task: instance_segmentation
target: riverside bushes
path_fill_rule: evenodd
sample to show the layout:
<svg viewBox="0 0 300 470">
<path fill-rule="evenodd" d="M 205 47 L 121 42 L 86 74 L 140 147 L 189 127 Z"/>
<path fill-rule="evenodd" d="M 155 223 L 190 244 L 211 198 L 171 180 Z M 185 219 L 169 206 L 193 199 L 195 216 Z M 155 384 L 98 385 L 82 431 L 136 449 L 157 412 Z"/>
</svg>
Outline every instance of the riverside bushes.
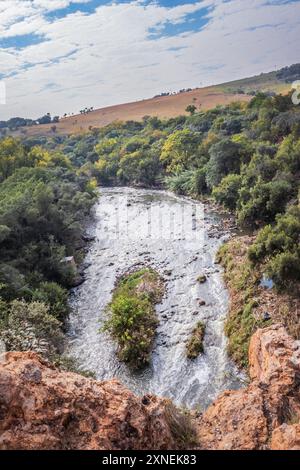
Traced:
<svg viewBox="0 0 300 470">
<path fill-rule="evenodd" d="M 247 367 L 248 363 L 248 353 L 250 338 L 257 328 L 266 326 L 271 322 L 266 322 L 261 316 L 255 314 L 255 309 L 260 306 L 258 300 L 259 296 L 257 291 L 261 274 L 258 269 L 254 270 L 248 258 L 248 248 L 251 243 L 251 239 L 238 239 L 236 238 L 227 243 L 220 248 L 217 256 L 217 261 L 221 263 L 224 268 L 225 281 L 230 291 L 230 310 L 225 323 L 225 332 L 228 338 L 228 352 L 237 364 L 242 367 Z"/>
<path fill-rule="evenodd" d="M 104 326 L 104 330 L 109 331 L 118 344 L 118 355 L 120 359 L 135 368 L 141 368 L 145 366 L 149 363 L 151 350 L 158 321 L 155 311 L 155 304 L 160 301 L 164 291 L 162 281 L 157 273 L 148 267 L 129 274 L 125 274 L 119 281 L 114 292 L 112 300 L 108 306 L 109 316 Z"/>
<path fill-rule="evenodd" d="M 266 272 L 280 289 L 287 288 L 292 288 L 295 283 L 300 281 L 300 246 L 299 242 L 300 238 L 300 205 L 290 207 L 285 214 L 277 216 L 275 226 L 268 225 L 261 230 L 254 243 L 249 250 L 249 259 L 256 265 L 260 263 L 264 263 Z"/>
<path fill-rule="evenodd" d="M 78 247 L 82 246 L 83 223 L 94 201 L 94 194 L 87 176 L 77 174 L 68 157 L 56 151 L 49 151 L 39 146 L 24 145 L 21 141 L 8 137 L 0 141 L 0 323 L 0 337 L 8 350 L 35 350 L 50 358 L 62 352 L 64 322 L 69 312 L 67 288 L 72 284 L 74 277 L 74 268 L 63 262 L 66 256 L 73 256 L 77 262 L 82 258 Z"/>
</svg>

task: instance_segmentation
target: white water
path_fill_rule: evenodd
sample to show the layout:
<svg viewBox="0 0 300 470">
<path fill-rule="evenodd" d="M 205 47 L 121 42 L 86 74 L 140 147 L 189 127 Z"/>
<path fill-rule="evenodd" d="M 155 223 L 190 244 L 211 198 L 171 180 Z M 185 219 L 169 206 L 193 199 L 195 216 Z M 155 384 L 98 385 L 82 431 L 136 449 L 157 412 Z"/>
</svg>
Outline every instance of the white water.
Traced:
<svg viewBox="0 0 300 470">
<path fill-rule="evenodd" d="M 83 368 L 94 371 L 98 379 L 118 378 L 136 393 L 152 392 L 158 395 L 172 398 L 178 404 L 204 408 L 224 389 L 241 387 L 238 372 L 228 357 L 226 351 L 226 339 L 223 332 L 224 321 L 228 308 L 228 296 L 223 281 L 220 267 L 214 263 L 215 253 L 226 235 L 211 229 L 218 221 L 216 215 L 204 212 L 203 204 L 160 191 L 120 188 L 102 189 L 95 211 L 95 221 L 88 231 L 97 238 L 91 244 L 85 262 L 90 263 L 85 272 L 86 281 L 72 292 L 70 302 L 72 309 L 70 320 L 68 353 L 77 358 Z M 166 292 L 161 304 L 157 306 L 157 313 L 160 321 L 152 356 L 151 366 L 139 373 L 133 373 L 126 365 L 119 362 L 115 353 L 116 346 L 107 334 L 99 331 L 106 315 L 104 309 L 110 300 L 116 277 L 137 263 L 153 266 L 166 280 Z M 204 354 L 193 361 L 186 359 L 185 345 L 196 323 L 201 320 L 207 325 L 204 343 Z M 197 277 L 204 272 L 207 276 L 207 282 L 203 284 L 197 283 Z M 199 306 L 199 299 L 206 301 L 206 306 Z M 216 237 L 208 235 L 215 232 Z"/>
</svg>

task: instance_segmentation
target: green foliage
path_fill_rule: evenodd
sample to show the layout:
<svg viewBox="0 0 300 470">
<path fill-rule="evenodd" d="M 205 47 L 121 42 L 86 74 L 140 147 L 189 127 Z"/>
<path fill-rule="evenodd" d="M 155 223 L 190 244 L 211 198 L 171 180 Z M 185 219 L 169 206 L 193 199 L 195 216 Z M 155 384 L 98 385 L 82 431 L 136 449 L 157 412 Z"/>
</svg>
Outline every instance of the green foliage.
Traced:
<svg viewBox="0 0 300 470">
<path fill-rule="evenodd" d="M 207 165 L 207 169 L 206 178 L 208 186 L 212 188 L 220 183 L 223 178 L 230 173 L 238 173 L 241 163 L 240 144 L 233 141 L 229 139 L 223 139 L 216 143 L 209 149 L 210 159 Z"/>
<path fill-rule="evenodd" d="M 242 367 L 247 367 L 248 363 L 248 353 L 250 338 L 257 328 L 267 326 L 268 322 L 259 321 L 254 314 L 254 310 L 258 305 L 255 299 L 255 290 L 257 285 L 259 274 L 253 268 L 247 257 L 247 248 L 240 244 L 236 238 L 221 247 L 218 253 L 217 260 L 221 263 L 225 270 L 225 280 L 231 292 L 232 301 L 231 309 L 225 323 L 225 332 L 228 338 L 228 352 L 237 364 Z"/>
<path fill-rule="evenodd" d="M 291 183 L 287 178 L 275 179 L 267 183 L 263 182 L 261 178 L 260 177 L 252 188 L 246 188 L 247 193 L 249 194 L 247 202 L 242 202 L 238 212 L 238 219 L 240 224 L 253 226 L 260 225 L 264 222 L 268 222 L 273 220 L 277 214 L 284 211 L 288 202 L 294 194 L 294 189 Z M 245 194 L 245 186 L 244 189 L 243 194 Z"/>
<path fill-rule="evenodd" d="M 178 194 L 193 196 L 197 196 L 206 193 L 208 189 L 206 183 L 206 170 L 204 166 L 200 169 L 194 170 L 187 170 L 177 175 L 165 177 L 166 186 L 172 191 Z"/>
<path fill-rule="evenodd" d="M 199 136 L 188 129 L 176 131 L 169 136 L 164 143 L 160 157 L 166 168 L 169 173 L 176 173 L 185 170 L 195 162 L 197 153 L 197 149 L 200 142 Z"/>
<path fill-rule="evenodd" d="M 110 313 L 110 317 L 105 324 L 104 329 L 109 331 L 114 339 L 118 342 L 118 354 L 120 359 L 135 368 L 139 368 L 143 367 L 149 363 L 151 350 L 156 328 L 158 321 L 155 313 L 154 304 L 160 301 L 163 292 L 162 283 L 157 273 L 149 269 L 143 269 L 122 277 L 114 293 L 113 298 L 108 308 Z"/>
<path fill-rule="evenodd" d="M 255 242 L 249 249 L 249 259 L 254 263 L 265 263 L 265 268 L 268 275 L 275 283 L 279 288 L 290 287 L 294 283 L 300 280 L 300 250 L 299 246 L 300 232 L 300 206 L 289 207 L 287 213 L 277 216 L 275 226 L 268 225 L 261 230 L 258 235 Z"/>
<path fill-rule="evenodd" d="M 5 238 L 0 245 L 2 263 L 8 263 L 13 267 L 17 266 L 19 271 L 26 276 L 36 271 L 42 278 L 60 282 L 69 285 L 71 272 L 61 262 L 62 258 L 68 254 L 73 254 L 80 239 L 83 228 L 82 221 L 88 213 L 93 201 L 93 196 L 85 190 L 85 183 L 67 170 L 34 168 L 30 169 L 21 168 L 0 185 L 0 198 L 2 202 L 0 209 L 0 226 L 6 226 Z"/>
<path fill-rule="evenodd" d="M 159 175 L 161 170 L 161 165 L 158 156 L 152 155 L 149 151 L 140 149 L 135 151 L 131 153 L 126 153 L 120 160 L 119 164 L 119 168 L 117 174 L 122 183 L 130 183 L 134 185 L 139 184 L 147 186 L 151 186 L 156 184 Z"/>
<path fill-rule="evenodd" d="M 231 314 L 226 321 L 225 326 L 225 332 L 228 337 L 228 351 L 234 361 L 242 367 L 247 367 L 248 363 L 248 354 L 250 339 L 256 329 L 262 326 L 266 326 L 265 323 L 257 321 L 253 313 L 253 308 L 257 306 L 256 301 L 254 300 L 249 300 L 243 307 L 243 308 Z"/>
<path fill-rule="evenodd" d="M 44 303 L 36 302 L 27 303 L 23 300 L 13 300 L 10 304 L 6 305 L 2 303 L 0 306 L 0 312 L 1 322 L 0 335 L 8 350 L 17 350 L 21 351 L 32 350 L 40 353 L 48 357 L 52 354 L 60 350 L 63 338 L 60 322 L 49 313 L 49 309 Z"/>
<path fill-rule="evenodd" d="M 241 184 L 241 176 L 234 174 L 230 174 L 223 178 L 220 184 L 214 188 L 212 194 L 216 201 L 221 204 L 225 207 L 231 210 L 235 210 L 238 199 L 238 195 Z"/>
<path fill-rule="evenodd" d="M 205 326 L 202 322 L 198 322 L 192 333 L 192 334 L 186 346 L 186 352 L 187 356 L 189 359 L 193 359 L 197 358 L 200 353 L 203 353 L 203 341 L 205 333 Z"/>
<path fill-rule="evenodd" d="M 33 144 L 24 145 L 19 141 L 10 137 L 0 141 L 0 294 L 0 334 L 8 349 L 21 350 L 34 350 L 50 358 L 61 353 L 63 341 L 63 322 L 68 314 L 67 292 L 60 284 L 67 286 L 72 285 L 74 275 L 73 268 L 62 262 L 66 255 L 76 255 L 78 246 L 82 244 L 81 239 L 84 219 L 88 214 L 94 200 L 94 187 L 88 178 L 77 175 L 72 167 L 70 159 L 56 148 L 55 151 Z"/>
<path fill-rule="evenodd" d="M 50 310 L 51 315 L 58 319 L 58 320 L 63 321 L 67 316 L 69 311 L 68 302 L 68 291 L 55 282 L 42 282 L 37 289 L 34 290 L 32 296 L 32 300 L 41 302 L 48 305 Z"/>
<path fill-rule="evenodd" d="M 195 105 L 190 104 L 190 105 L 187 106 L 185 110 L 187 112 L 191 114 L 189 115 L 194 115 L 197 109 Z"/>
</svg>

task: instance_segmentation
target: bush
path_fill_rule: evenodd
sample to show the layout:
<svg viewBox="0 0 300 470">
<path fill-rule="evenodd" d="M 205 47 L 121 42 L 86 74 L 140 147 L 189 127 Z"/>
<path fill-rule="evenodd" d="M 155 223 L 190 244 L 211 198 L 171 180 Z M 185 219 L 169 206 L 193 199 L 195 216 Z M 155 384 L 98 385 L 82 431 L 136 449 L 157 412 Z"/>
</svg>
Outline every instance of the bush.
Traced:
<svg viewBox="0 0 300 470">
<path fill-rule="evenodd" d="M 203 353 L 203 341 L 205 333 L 205 326 L 202 322 L 198 322 L 192 333 L 191 337 L 188 342 L 186 346 L 186 352 L 187 356 L 189 359 L 193 359 L 197 358 L 200 353 Z"/>
<path fill-rule="evenodd" d="M 62 345 L 63 335 L 61 331 L 61 323 L 49 313 L 49 308 L 45 304 L 38 302 L 33 302 L 27 303 L 22 300 L 15 300 L 6 306 L 3 314 L 3 303 L 2 306 L 2 318 L 0 335 L 8 350 L 14 350 L 21 351 L 32 350 L 49 357 L 53 354 L 59 352 Z"/>
<path fill-rule="evenodd" d="M 56 283 L 54 282 L 44 282 L 39 285 L 38 289 L 34 290 L 32 297 L 32 301 L 38 301 L 49 305 L 51 315 L 61 321 L 65 320 L 69 312 L 68 299 L 68 291 Z"/>
<path fill-rule="evenodd" d="M 209 151 L 210 159 L 207 165 L 207 175 L 206 177 L 208 186 L 212 188 L 220 183 L 223 178 L 230 173 L 239 173 L 240 166 L 241 162 L 240 153 L 240 144 L 236 143 L 229 139 L 223 139 L 217 143 L 212 146 Z"/>
<path fill-rule="evenodd" d="M 231 174 L 223 178 L 220 184 L 214 188 L 212 194 L 216 201 L 231 210 L 235 210 L 238 202 L 239 191 L 241 184 L 241 175 Z"/>
<path fill-rule="evenodd" d="M 120 279 L 108 308 L 110 315 L 109 319 L 105 322 L 104 329 L 110 332 L 112 336 L 118 343 L 118 355 L 120 359 L 135 368 L 141 368 L 148 364 L 150 359 L 150 354 L 155 334 L 156 327 L 158 323 L 154 307 L 155 303 L 159 302 L 163 293 L 162 282 L 157 273 L 149 269 L 144 269 L 124 276 Z"/>
<path fill-rule="evenodd" d="M 249 250 L 249 259 L 254 263 L 264 263 L 267 272 L 269 276 L 273 280 L 277 287 L 286 288 L 292 284 L 300 280 L 300 252 L 299 248 L 300 228 L 300 206 L 294 206 L 289 208 L 286 214 L 278 215 L 276 219 L 276 223 L 273 227 L 269 225 L 263 228 L 259 233 L 256 240 Z"/>
</svg>

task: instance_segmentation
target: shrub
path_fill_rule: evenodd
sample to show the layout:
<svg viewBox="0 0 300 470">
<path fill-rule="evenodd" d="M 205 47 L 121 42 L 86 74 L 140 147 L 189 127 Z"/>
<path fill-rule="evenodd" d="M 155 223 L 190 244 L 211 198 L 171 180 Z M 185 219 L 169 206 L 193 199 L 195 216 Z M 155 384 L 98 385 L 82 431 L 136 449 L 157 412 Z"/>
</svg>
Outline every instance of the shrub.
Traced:
<svg viewBox="0 0 300 470">
<path fill-rule="evenodd" d="M 124 275 L 120 280 L 116 288 L 111 302 L 108 307 L 110 316 L 104 325 L 104 330 L 109 331 L 118 344 L 118 355 L 120 359 L 135 368 L 141 368 L 149 363 L 151 349 L 155 333 L 156 327 L 158 323 L 154 307 L 155 303 L 159 302 L 163 292 L 161 280 L 157 273 L 149 269 L 143 269 L 127 275 Z"/>
<path fill-rule="evenodd" d="M 8 350 L 17 350 L 21 351 L 32 350 L 49 357 L 60 350 L 62 344 L 63 336 L 61 329 L 61 323 L 49 313 L 49 308 L 45 304 L 38 302 L 33 302 L 27 303 L 22 300 L 13 300 L 5 309 L 5 313 L 4 320 L 1 326 L 1 338 L 5 343 Z"/>
<path fill-rule="evenodd" d="M 264 263 L 267 273 L 275 283 L 277 287 L 284 288 L 288 287 L 292 283 L 300 280 L 300 253 L 299 248 L 300 226 L 300 206 L 291 206 L 285 215 L 277 215 L 275 226 L 268 225 L 260 231 L 254 243 L 249 250 L 249 258 L 252 263 Z"/>
<path fill-rule="evenodd" d="M 221 204 L 227 208 L 231 210 L 235 210 L 238 200 L 239 191 L 241 184 L 241 175 L 231 174 L 223 178 L 220 184 L 214 188 L 212 194 L 216 201 Z"/>
<path fill-rule="evenodd" d="M 203 341 L 205 333 L 205 326 L 202 322 L 198 322 L 192 333 L 191 337 L 188 342 L 186 346 L 186 352 L 187 356 L 189 359 L 193 359 L 197 358 L 200 353 L 203 353 Z"/>
<path fill-rule="evenodd" d="M 34 290 L 32 297 L 32 300 L 42 302 L 49 305 L 51 315 L 61 321 L 65 319 L 69 312 L 68 299 L 68 291 L 56 283 L 54 282 L 44 282 L 39 285 L 38 289 Z"/>
</svg>

